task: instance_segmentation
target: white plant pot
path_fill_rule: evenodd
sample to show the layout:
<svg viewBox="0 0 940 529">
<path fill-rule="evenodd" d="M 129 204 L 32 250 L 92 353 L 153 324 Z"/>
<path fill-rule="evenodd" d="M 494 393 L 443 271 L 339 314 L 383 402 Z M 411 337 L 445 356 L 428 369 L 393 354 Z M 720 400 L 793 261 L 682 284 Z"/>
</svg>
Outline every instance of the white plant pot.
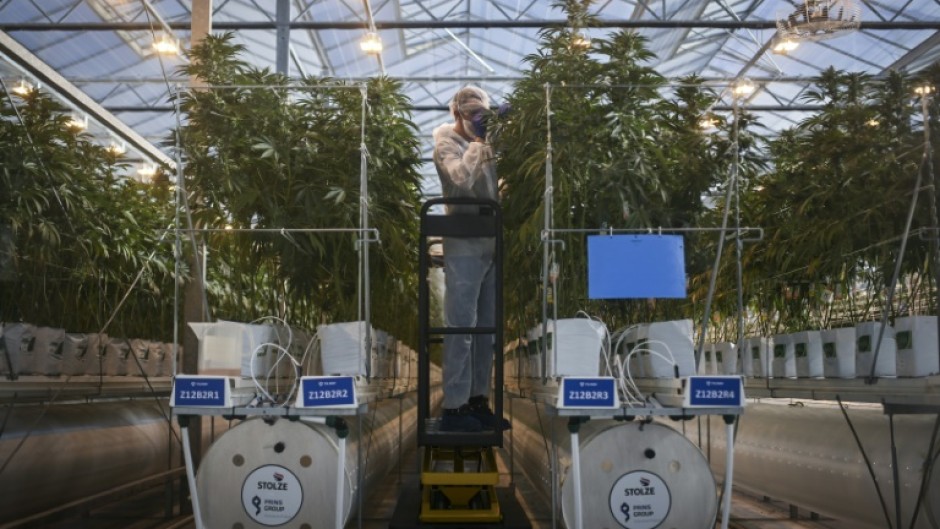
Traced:
<svg viewBox="0 0 940 529">
<path fill-rule="evenodd" d="M 658 354 L 651 354 L 647 353 L 642 355 L 642 370 L 647 378 L 675 378 L 677 367 L 679 376 L 688 376 L 695 372 L 694 350 L 691 319 L 677 320 L 651 323 L 637 328 L 637 339 L 644 342 L 644 347 Z"/>
<path fill-rule="evenodd" d="M 716 374 L 725 375 L 733 375 L 738 374 L 738 357 L 735 345 L 729 342 L 720 342 L 713 345 L 713 354 L 714 364 L 717 370 Z"/>
<path fill-rule="evenodd" d="M 824 375 L 822 339 L 819 331 L 802 331 L 793 334 L 794 351 L 796 359 L 797 376 L 801 378 L 822 378 Z"/>
<path fill-rule="evenodd" d="M 869 377 L 872 373 L 872 369 L 881 322 L 861 322 L 856 327 L 856 348 L 857 352 L 856 363 L 856 374 L 860 377 Z M 887 326 L 884 331 L 881 345 L 874 371 L 874 377 L 897 377 L 897 352 L 894 328 Z"/>
<path fill-rule="evenodd" d="M 355 321 L 320 325 L 317 329 L 317 334 L 321 344 L 321 351 L 322 373 L 326 375 L 343 375 L 360 376 L 365 375 L 367 371 L 366 367 L 370 356 L 369 351 L 366 347 L 366 323 L 362 321 Z"/>
<path fill-rule="evenodd" d="M 797 378 L 796 361 L 792 334 L 773 335 L 772 362 L 772 377 L 779 378 Z"/>
<path fill-rule="evenodd" d="M 744 372 L 746 376 L 765 378 L 772 376 L 772 367 L 771 356 L 773 344 L 772 338 L 757 336 L 745 338 L 745 346 L 746 350 L 742 352 L 742 358 L 747 357 L 748 360 L 744 362 Z M 747 362 L 751 362 L 749 368 Z"/>
<path fill-rule="evenodd" d="M 894 327 L 896 333 L 897 355 L 897 375 L 904 377 L 919 377 L 932 375 L 940 372 L 940 348 L 938 342 L 937 316 L 911 316 L 896 319 Z"/>
<path fill-rule="evenodd" d="M 824 376 L 828 378 L 854 378 L 856 374 L 856 332 L 854 327 L 824 330 L 820 332 L 823 350 L 823 368 Z"/>
<path fill-rule="evenodd" d="M 549 338 L 547 346 L 550 353 L 548 369 L 551 376 L 555 377 L 576 376 L 599 376 L 602 347 L 607 333 L 606 327 L 603 323 L 587 318 L 568 318 L 549 322 Z"/>
</svg>

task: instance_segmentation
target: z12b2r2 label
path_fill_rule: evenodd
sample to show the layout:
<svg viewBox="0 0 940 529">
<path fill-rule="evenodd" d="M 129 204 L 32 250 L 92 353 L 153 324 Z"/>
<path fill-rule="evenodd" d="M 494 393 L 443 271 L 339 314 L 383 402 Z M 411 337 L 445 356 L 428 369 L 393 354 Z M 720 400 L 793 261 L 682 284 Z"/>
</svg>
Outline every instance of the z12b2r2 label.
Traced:
<svg viewBox="0 0 940 529">
<path fill-rule="evenodd" d="M 653 529 L 659 526 L 668 516 L 671 506 L 671 494 L 664 481 L 657 475 L 650 472 L 640 470 L 627 473 L 619 478 L 615 483 L 610 492 L 610 506 L 611 514 L 621 527 L 627 529 Z"/>
</svg>

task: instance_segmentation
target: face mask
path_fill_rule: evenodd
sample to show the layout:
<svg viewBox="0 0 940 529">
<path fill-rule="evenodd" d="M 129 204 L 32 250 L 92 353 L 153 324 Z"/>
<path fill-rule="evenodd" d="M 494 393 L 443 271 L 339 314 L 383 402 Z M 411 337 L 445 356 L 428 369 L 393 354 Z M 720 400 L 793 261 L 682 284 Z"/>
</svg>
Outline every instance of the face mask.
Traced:
<svg viewBox="0 0 940 529">
<path fill-rule="evenodd" d="M 470 120 L 462 119 L 463 127 L 465 132 L 469 135 L 474 137 L 481 136 L 480 131 L 478 131 L 476 125 Z"/>
</svg>

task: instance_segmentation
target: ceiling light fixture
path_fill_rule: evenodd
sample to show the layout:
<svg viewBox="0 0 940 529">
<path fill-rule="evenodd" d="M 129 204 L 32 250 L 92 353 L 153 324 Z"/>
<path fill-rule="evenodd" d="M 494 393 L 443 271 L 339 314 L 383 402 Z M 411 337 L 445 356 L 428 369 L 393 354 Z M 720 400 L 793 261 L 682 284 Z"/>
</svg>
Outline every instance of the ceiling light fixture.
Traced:
<svg viewBox="0 0 940 529">
<path fill-rule="evenodd" d="M 718 124 L 718 120 L 714 118 L 710 117 L 704 117 L 699 120 L 698 124 L 699 128 L 704 131 L 708 131 L 716 129 Z"/>
<path fill-rule="evenodd" d="M 936 90 L 932 85 L 928 84 L 924 84 L 915 87 L 914 90 L 915 93 L 922 96 L 931 94 Z"/>
<path fill-rule="evenodd" d="M 755 92 L 756 88 L 752 82 L 748 79 L 742 79 L 735 83 L 732 87 L 732 92 L 735 97 L 745 97 L 749 96 Z"/>
<path fill-rule="evenodd" d="M 378 55 L 383 49 L 383 45 L 378 33 L 371 31 L 365 34 L 360 44 L 362 51 L 371 55 Z"/>
<path fill-rule="evenodd" d="M 575 32 L 572 36 L 571 44 L 572 48 L 582 50 L 586 50 L 590 48 L 592 43 L 589 37 L 579 32 Z"/>
<path fill-rule="evenodd" d="M 35 87 L 25 79 L 21 79 L 17 84 L 17 85 L 13 87 L 12 92 L 18 96 L 25 97 L 32 93 L 38 87 Z"/>
<path fill-rule="evenodd" d="M 163 55 L 177 55 L 180 50 L 178 41 L 163 34 L 153 45 L 153 50 L 157 53 Z"/>
<path fill-rule="evenodd" d="M 78 131 L 82 131 L 87 130 L 88 126 L 88 116 L 82 116 L 76 113 L 72 113 L 66 123 L 66 127 L 73 130 Z"/>
<path fill-rule="evenodd" d="M 781 39 L 778 39 L 772 49 L 773 52 L 779 54 L 787 54 L 793 51 L 798 48 L 799 42 L 790 38 L 785 38 Z"/>
<path fill-rule="evenodd" d="M 146 182 L 151 181 L 157 172 L 157 166 L 153 164 L 143 164 L 138 168 L 137 174 L 141 177 L 141 181 Z"/>
<path fill-rule="evenodd" d="M 787 6 L 776 13 L 776 22 L 778 38 L 783 39 L 806 40 L 817 41 L 836 37 L 858 29 L 861 21 L 861 9 L 854 0 L 803 0 Z"/>
<path fill-rule="evenodd" d="M 126 143 L 122 142 L 120 144 L 113 140 L 106 148 L 107 151 L 113 155 L 118 156 L 125 154 L 127 149 L 126 147 Z"/>
</svg>

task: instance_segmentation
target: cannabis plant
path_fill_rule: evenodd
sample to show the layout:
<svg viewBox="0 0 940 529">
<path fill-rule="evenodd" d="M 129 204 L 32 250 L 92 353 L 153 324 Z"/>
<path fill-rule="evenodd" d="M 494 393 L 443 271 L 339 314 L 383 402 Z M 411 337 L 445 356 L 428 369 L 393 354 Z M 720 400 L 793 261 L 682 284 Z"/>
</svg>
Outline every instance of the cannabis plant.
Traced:
<svg viewBox="0 0 940 529">
<path fill-rule="evenodd" d="M 746 280 L 755 307 L 762 315 L 763 327 L 771 332 L 829 325 L 868 318 L 883 301 L 882 294 L 894 271 L 917 173 L 921 168 L 923 145 L 921 133 L 912 118 L 915 111 L 908 79 L 894 72 L 881 79 L 830 69 L 823 73 L 803 98 L 823 108 L 769 144 L 774 169 L 765 174 L 744 200 L 747 224 L 765 227 L 765 241 L 749 247 L 745 258 Z M 902 279 L 923 273 L 928 247 L 915 236 L 909 239 L 903 260 Z M 929 226 L 927 195 L 921 192 L 913 228 Z M 863 300 L 852 298 L 861 292 L 867 297 Z"/>
<path fill-rule="evenodd" d="M 126 161 L 93 141 L 90 136 L 70 127 L 67 109 L 37 89 L 24 96 L 0 93 L 0 230 L 8 233 L 4 249 L 10 269 L 0 284 L 0 320 L 19 321 L 64 328 L 74 332 L 99 332 L 112 314 L 116 316 L 107 331 L 112 335 L 168 340 L 172 326 L 173 259 L 169 244 L 160 239 L 173 216 L 166 183 L 145 184 L 123 177 Z M 127 298 L 121 310 L 115 312 L 126 293 Z"/>
<path fill-rule="evenodd" d="M 420 162 L 416 132 L 408 114 L 409 101 L 402 95 L 400 84 L 385 78 L 372 79 L 365 87 L 330 79 L 309 77 L 295 83 L 280 74 L 252 67 L 240 57 L 245 48 L 232 42 L 232 34 L 210 37 L 189 52 L 191 62 L 182 72 L 202 80 L 208 87 L 182 94 L 180 103 L 188 121 L 180 132 L 186 165 L 187 199 L 199 226 L 219 228 L 302 229 L 359 228 L 363 96 L 368 110 L 365 117 L 370 225 L 379 231 L 381 243 L 370 245 L 373 324 L 401 337 L 413 338 L 416 322 L 417 211 L 419 184 L 417 167 Z M 357 263 L 362 247 L 358 233 L 286 233 L 224 233 L 207 237 L 211 300 L 214 316 L 245 321 L 274 314 L 298 325 L 313 326 L 320 322 L 359 319 Z"/>
<path fill-rule="evenodd" d="M 544 29 L 538 52 L 526 58 L 529 67 L 509 98 L 514 111 L 500 124 L 497 146 L 500 152 L 499 171 L 505 183 L 503 190 L 506 225 L 507 269 L 514 271 L 506 276 L 506 313 L 516 331 L 527 328 L 541 318 L 540 297 L 544 203 L 549 134 L 546 112 L 550 106 L 554 228 L 592 229 L 681 227 L 696 226 L 705 209 L 701 195 L 726 178 L 728 162 L 727 142 L 718 135 L 705 135 L 699 126 L 717 97 L 694 78 L 684 79 L 669 99 L 664 97 L 665 80 L 645 63 L 653 57 L 643 37 L 629 31 L 617 32 L 586 47 L 580 31 L 594 22 L 583 2 L 569 1 L 562 5 L 569 17 L 569 27 Z M 590 304 L 586 299 L 586 243 L 583 234 L 561 237 L 562 243 L 552 244 L 553 260 L 558 262 L 560 293 L 556 300 L 559 316 L 572 316 L 579 308 L 603 316 L 608 325 L 688 315 L 688 303 L 607 302 Z M 706 260 L 692 256 L 690 270 L 693 274 Z"/>
</svg>

